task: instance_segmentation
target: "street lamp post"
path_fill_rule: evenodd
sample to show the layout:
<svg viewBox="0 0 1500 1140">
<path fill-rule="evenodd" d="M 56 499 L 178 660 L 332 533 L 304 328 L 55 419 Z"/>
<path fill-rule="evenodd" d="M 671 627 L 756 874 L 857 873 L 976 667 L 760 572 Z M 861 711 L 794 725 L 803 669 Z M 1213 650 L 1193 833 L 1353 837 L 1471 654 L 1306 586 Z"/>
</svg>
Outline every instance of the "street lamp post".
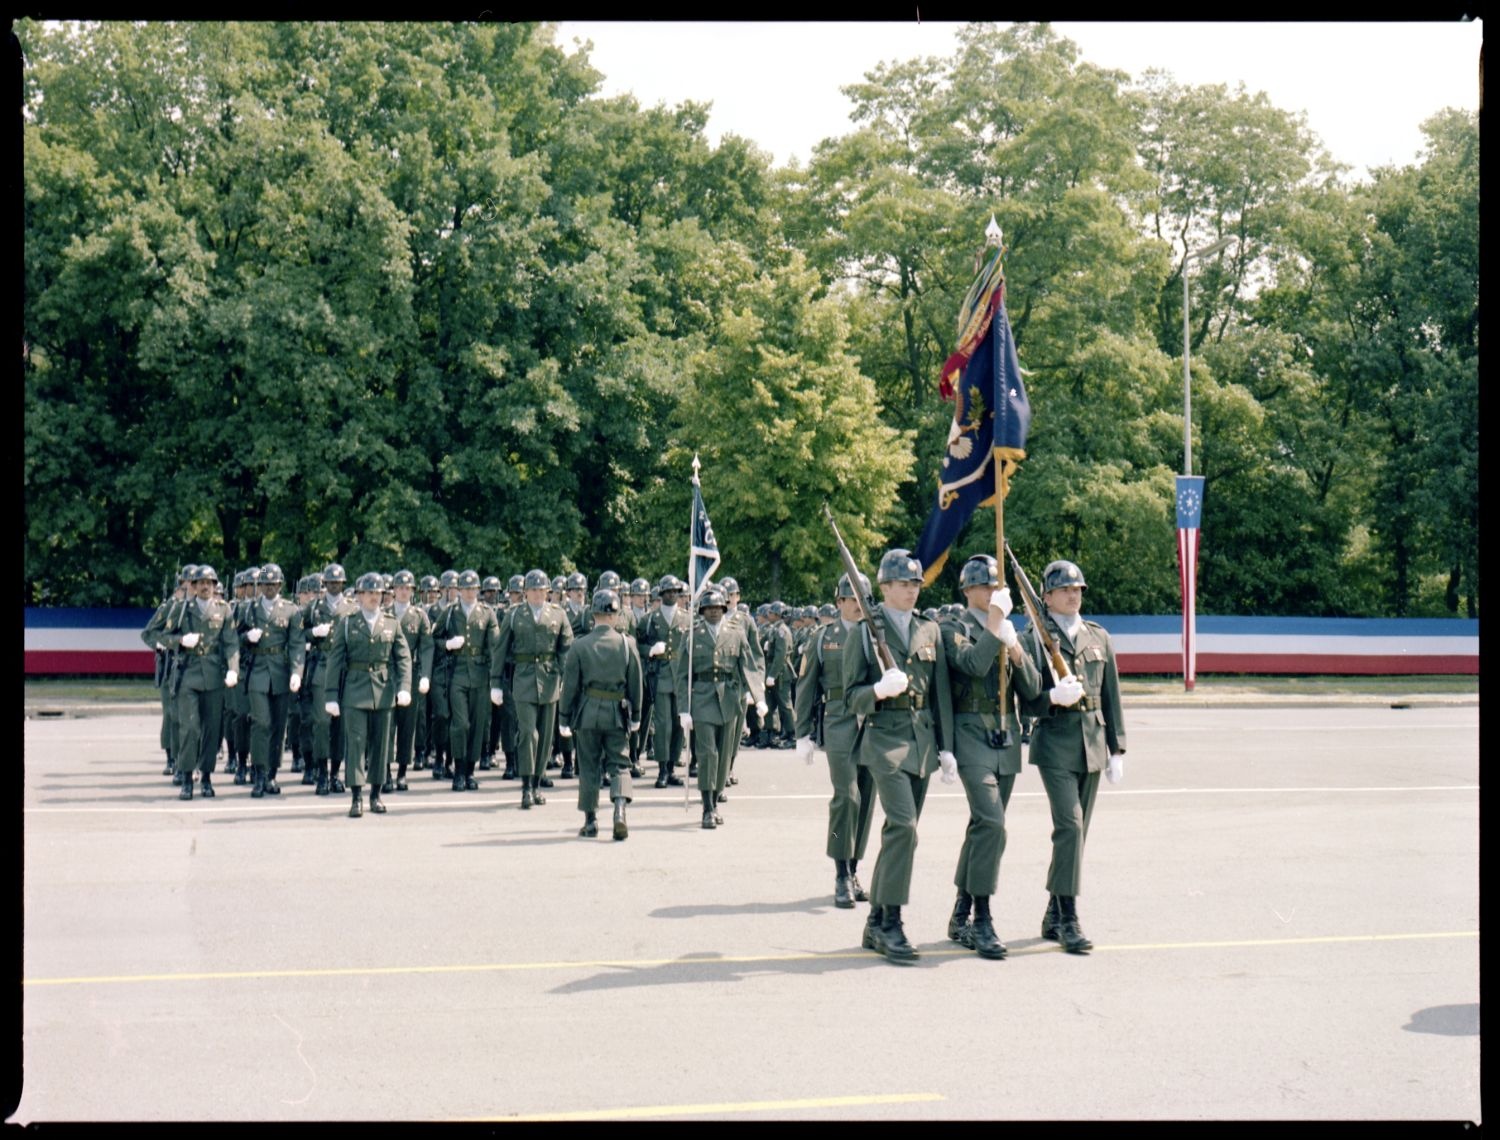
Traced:
<svg viewBox="0 0 1500 1140">
<path fill-rule="evenodd" d="M 1178 547 L 1183 603 L 1182 659 L 1185 690 L 1191 691 L 1195 684 L 1196 658 L 1196 570 L 1204 478 L 1192 476 L 1191 447 L 1191 374 L 1190 369 L 1189 262 L 1221 251 L 1235 239 L 1231 235 L 1200 249 L 1188 251 L 1184 259 L 1182 274 L 1184 294 L 1183 307 L 1184 447 L 1183 476 L 1177 480 Z"/>
</svg>

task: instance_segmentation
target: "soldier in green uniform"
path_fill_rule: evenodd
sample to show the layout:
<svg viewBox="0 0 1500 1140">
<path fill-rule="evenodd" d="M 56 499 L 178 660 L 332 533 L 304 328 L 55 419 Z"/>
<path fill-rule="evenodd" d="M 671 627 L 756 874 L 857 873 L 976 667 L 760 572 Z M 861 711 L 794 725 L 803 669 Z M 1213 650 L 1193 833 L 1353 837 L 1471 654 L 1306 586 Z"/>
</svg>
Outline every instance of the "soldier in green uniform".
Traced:
<svg viewBox="0 0 1500 1140">
<path fill-rule="evenodd" d="M 432 736 L 432 713 L 431 681 L 434 675 L 435 652 L 431 642 L 431 606 L 441 597 L 437 576 L 427 574 L 420 579 L 412 604 L 419 609 L 427 620 L 429 657 L 424 674 L 428 679 L 428 687 L 420 699 L 414 698 L 414 702 L 420 709 L 416 724 L 412 769 L 417 772 L 428 767 Z M 414 657 L 414 670 L 420 664 Z M 411 649 L 410 637 L 407 643 Z"/>
<path fill-rule="evenodd" d="M 765 699 L 745 628 L 738 622 L 725 621 L 727 601 L 719 587 L 709 585 L 699 595 L 699 615 L 680 645 L 674 663 L 674 693 L 681 695 L 682 703 L 679 720 L 684 735 L 691 735 L 698 765 L 698 785 L 703 803 L 702 829 L 714 829 L 724 821 L 716 806 L 716 790 L 722 787 L 721 772 L 726 770 L 731 751 L 730 733 L 736 730 L 746 690 L 760 706 Z"/>
<path fill-rule="evenodd" d="M 373 813 L 383 814 L 387 810 L 380 797 L 386 774 L 388 723 L 393 706 L 408 707 L 411 701 L 412 662 L 408 644 L 397 620 L 379 608 L 384 585 L 379 573 L 363 574 L 356 584 L 356 608 L 334 622 L 322 688 L 327 715 L 343 720 L 351 799 L 349 816 L 357 818 L 363 815 L 362 788 L 368 782 L 371 787 L 370 806 Z"/>
<path fill-rule="evenodd" d="M 787 608 L 781 601 L 773 601 L 768 608 L 768 620 L 764 632 L 766 702 L 771 709 L 770 715 L 764 717 L 759 748 L 791 747 L 794 743 L 795 727 L 790 691 L 795 684 L 795 675 L 791 666 L 792 639 L 790 630 L 784 620 Z"/>
<path fill-rule="evenodd" d="M 487 721 L 485 737 L 479 763 L 480 771 L 493 769 L 496 755 L 498 751 L 502 728 L 500 712 L 498 708 L 491 711 Z M 506 608 L 503 585 L 497 576 L 491 575 L 484 578 L 481 583 L 479 599 L 494 611 L 498 625 L 503 627 Z"/>
<path fill-rule="evenodd" d="M 241 685 L 225 692 L 222 735 L 225 745 L 226 773 L 235 776 L 234 783 L 239 786 L 248 783 L 251 765 L 250 752 L 249 702 L 246 687 Z M 253 567 L 235 573 L 232 580 L 232 599 L 227 599 L 236 628 L 240 630 L 243 612 L 255 601 L 256 580 L 259 568 Z M 241 645 L 243 672 L 248 676 L 249 662 L 245 657 L 245 647 Z"/>
<path fill-rule="evenodd" d="M 394 715 L 394 747 L 397 777 L 392 785 L 388 769 L 382 791 L 407 791 L 406 773 L 416 750 L 430 691 L 433 656 L 433 640 L 430 622 L 424 609 L 413 602 L 416 580 L 412 571 L 404 569 L 393 575 L 392 603 L 389 612 L 399 625 L 412 658 L 416 690 L 410 705 L 396 708 Z"/>
<path fill-rule="evenodd" d="M 812 638 L 803 659 L 795 702 L 798 753 L 808 765 L 813 763 L 816 750 L 821 747 L 827 758 L 833 793 L 829 806 L 826 852 L 835 863 L 835 907 L 848 908 L 869 899 L 857 877 L 858 861 L 865 856 L 875 800 L 874 783 L 870 768 L 857 762 L 859 725 L 843 696 L 842 652 L 847 641 L 859 632 L 861 606 L 846 572 L 836 586 L 837 617 Z M 858 588 L 864 597 L 870 595 L 869 579 L 860 574 Z"/>
<path fill-rule="evenodd" d="M 459 574 L 456 570 L 446 570 L 439 577 L 440 596 L 438 601 L 429 606 L 428 613 L 434 635 L 433 683 L 430 692 L 433 709 L 431 742 L 433 751 L 432 778 L 436 780 L 452 779 L 454 775 L 451 754 L 451 728 L 450 687 L 453 668 L 453 658 L 446 645 L 447 638 L 438 634 L 446 619 L 449 608 L 457 603 Z"/>
<path fill-rule="evenodd" d="M 628 609 L 622 616 L 622 629 L 628 632 L 640 647 L 641 627 L 647 616 L 650 599 L 651 583 L 643 577 L 638 577 L 631 581 L 623 599 Z M 645 776 L 643 761 L 648 751 L 651 728 L 651 687 L 648 683 L 644 690 L 642 707 L 639 716 L 641 726 L 630 738 L 631 775 L 634 780 Z"/>
<path fill-rule="evenodd" d="M 153 650 L 155 658 L 154 684 L 159 689 L 162 714 L 159 741 L 167 759 L 162 775 L 173 777 L 174 786 L 180 783 L 181 778 L 174 761 L 177 733 L 174 709 L 172 674 L 174 655 L 168 652 L 158 638 L 174 609 L 187 598 L 188 576 L 197 567 L 187 565 L 177 572 L 175 589 L 157 608 L 141 635 L 142 641 Z"/>
<path fill-rule="evenodd" d="M 502 693 L 502 702 L 497 711 L 501 729 L 501 745 L 505 758 L 505 763 L 502 780 L 514 780 L 520 778 L 517 764 L 518 748 L 518 729 L 513 692 L 514 664 L 506 664 L 502 671 L 500 681 Z M 511 613 L 525 601 L 525 580 L 523 574 L 514 574 L 507 580 L 506 589 L 508 603 L 506 613 L 501 619 L 502 634 Z"/>
<path fill-rule="evenodd" d="M 1037 718 L 1027 755 L 1041 776 L 1052 814 L 1052 856 L 1047 882 L 1050 897 L 1042 928 L 1042 937 L 1058 941 L 1068 953 L 1087 954 L 1093 945 L 1082 933 L 1076 910 L 1076 896 L 1080 893 L 1083 850 L 1102 771 L 1108 770 L 1112 783 L 1122 777 L 1126 741 L 1115 652 L 1106 630 L 1080 616 L 1086 582 L 1080 568 L 1063 559 L 1050 563 L 1043 572 L 1044 620 L 1068 669 L 1068 675 L 1058 680 L 1046 655 L 1041 636 L 1033 625 L 1026 630 L 1025 649 L 1049 686 L 1022 709 Z"/>
<path fill-rule="evenodd" d="M 450 670 L 448 693 L 453 791 L 478 790 L 474 772 L 487 735 L 491 693 L 491 667 L 500 639 L 500 627 L 493 609 L 478 599 L 481 579 L 476 570 L 468 569 L 458 575 L 459 601 L 445 610 L 441 622 L 433 627 L 434 644 L 442 644 L 449 654 Z"/>
<path fill-rule="evenodd" d="M 302 785 L 312 785 L 316 783 L 318 769 L 314 759 L 313 737 L 315 721 L 314 703 L 321 703 L 321 691 L 308 683 L 310 649 L 307 645 L 306 614 L 309 606 L 322 593 L 321 574 L 316 572 L 299 580 L 297 598 L 299 618 L 303 625 L 305 653 L 303 680 L 295 701 L 298 740 L 303 761 Z"/>
<path fill-rule="evenodd" d="M 657 788 L 682 785 L 682 779 L 673 773 L 680 759 L 686 737 L 680 726 L 685 694 L 680 695 L 675 686 L 673 663 L 690 628 L 690 615 L 677 603 L 687 589 L 683 581 L 668 573 L 658 582 L 661 607 L 648 616 L 642 627 L 639 643 L 647 667 L 647 684 L 651 690 L 654 743 L 658 768 Z"/>
<path fill-rule="evenodd" d="M 326 686 L 322 675 L 332 629 L 335 622 L 356 608 L 342 596 L 347 577 L 341 564 L 329 562 L 319 577 L 323 592 L 301 612 L 306 646 L 306 668 L 302 686 L 320 694 Z M 324 701 L 311 701 L 312 720 L 312 761 L 316 770 L 316 795 L 343 792 L 344 786 L 338 775 L 344 754 L 341 725 L 327 714 Z"/>
<path fill-rule="evenodd" d="M 586 602 L 588 584 L 586 576 L 576 571 L 569 574 L 565 580 L 563 598 L 561 603 L 571 625 L 574 643 L 593 627 L 593 616 Z M 574 748 L 571 736 L 555 732 L 555 746 L 562 761 L 561 779 L 572 779 L 576 773 L 574 761 Z"/>
<path fill-rule="evenodd" d="M 1008 951 L 995 932 L 989 903 L 997 888 L 1000 863 L 1006 844 L 1005 811 L 1022 762 L 1018 705 L 1041 694 L 1040 676 L 1033 661 L 1022 652 L 1015 629 L 1008 619 L 1012 606 L 1008 589 L 1002 586 L 997 560 L 986 553 L 969 558 L 960 571 L 960 587 L 969 606 L 940 623 L 948 662 L 955 719 L 954 751 L 971 813 L 955 872 L 957 898 L 947 935 L 988 959 L 1003 959 Z M 1007 656 L 1008 716 L 1003 726 L 999 714 L 999 655 L 1003 647 Z"/>
<path fill-rule="evenodd" d="M 300 688 L 305 658 L 305 635 L 298 606 L 279 594 L 284 580 L 280 566 L 271 562 L 258 570 L 256 584 L 261 596 L 241 609 L 238 628 L 245 664 L 245 688 L 249 692 L 250 744 L 253 765 L 252 798 L 281 794 L 275 779 L 281 761 L 288 710 Z"/>
<path fill-rule="evenodd" d="M 718 583 L 726 598 L 726 619 L 738 625 L 743 629 L 755 663 L 755 673 L 760 678 L 761 690 L 764 693 L 765 663 L 759 634 L 753 621 L 740 605 L 740 586 L 734 577 L 725 577 Z M 741 746 L 747 711 L 753 709 L 753 697 L 748 687 L 745 691 L 745 703 L 740 706 L 735 727 L 730 735 L 731 749 L 728 764 L 720 774 L 721 782 L 716 791 L 716 802 L 725 802 L 727 798 L 724 787 L 738 783 L 734 773 L 734 766 Z"/>
<path fill-rule="evenodd" d="M 547 601 L 548 581 L 545 572 L 534 568 L 524 578 L 525 595 L 521 606 L 512 607 L 491 662 L 490 686 L 496 704 L 505 700 L 500 681 L 507 666 L 511 668 L 518 737 L 517 755 L 522 784 L 522 810 L 546 803 L 542 790 L 547 759 L 551 754 L 556 708 L 562 694 L 562 661 L 573 641 L 572 627 L 562 607 Z"/>
<path fill-rule="evenodd" d="M 176 717 L 179 728 L 176 756 L 181 788 L 179 799 L 192 800 L 195 772 L 201 772 L 203 796 L 215 796 L 211 778 L 215 764 L 225 690 L 238 684 L 239 646 L 230 605 L 213 596 L 218 577 L 210 566 L 200 565 L 193 569 L 191 581 L 193 597 L 175 607 L 157 640 L 175 656 L 173 682 Z"/>
<path fill-rule="evenodd" d="M 877 575 L 884 601 L 874 610 L 895 665 L 882 667 L 868 622 L 846 642 L 843 653 L 843 686 L 845 705 L 855 716 L 865 718 L 859 744 L 860 763 L 870 768 L 885 817 L 880 848 L 870 888 L 871 909 L 862 944 L 898 963 L 918 957 L 904 934 L 900 908 L 908 903 L 918 824 L 931 773 L 940 766 L 944 783 L 957 780 L 957 762 L 951 750 L 954 734 L 948 667 L 938 624 L 913 613 L 923 578 L 921 563 L 904 549 L 893 549 L 884 554 Z"/>
<path fill-rule="evenodd" d="M 593 628 L 572 643 L 564 659 L 562 695 L 559 706 L 559 732 L 574 740 L 579 767 L 578 805 L 585 817 L 580 837 L 597 836 L 596 813 L 602 777 L 606 778 L 614 808 L 613 838 L 622 841 L 629 835 L 625 807 L 632 800 L 627 737 L 638 728 L 643 689 L 643 671 L 634 640 L 616 628 L 623 619 L 619 595 L 611 588 L 598 588 L 592 599 Z"/>
</svg>

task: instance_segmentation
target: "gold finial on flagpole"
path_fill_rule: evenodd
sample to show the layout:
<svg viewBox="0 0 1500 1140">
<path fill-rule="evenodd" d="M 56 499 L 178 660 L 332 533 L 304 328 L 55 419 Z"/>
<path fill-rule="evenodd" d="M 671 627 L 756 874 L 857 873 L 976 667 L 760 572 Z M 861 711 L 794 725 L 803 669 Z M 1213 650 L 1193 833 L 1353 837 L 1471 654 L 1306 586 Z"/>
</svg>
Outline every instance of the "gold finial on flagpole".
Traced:
<svg viewBox="0 0 1500 1140">
<path fill-rule="evenodd" d="M 986 246 L 1000 248 L 1003 241 L 1003 232 L 993 213 L 985 230 Z"/>
<path fill-rule="evenodd" d="M 699 484 L 699 471 L 701 464 L 698 454 L 696 452 L 692 462 L 693 474 L 692 481 L 695 485 Z"/>
</svg>

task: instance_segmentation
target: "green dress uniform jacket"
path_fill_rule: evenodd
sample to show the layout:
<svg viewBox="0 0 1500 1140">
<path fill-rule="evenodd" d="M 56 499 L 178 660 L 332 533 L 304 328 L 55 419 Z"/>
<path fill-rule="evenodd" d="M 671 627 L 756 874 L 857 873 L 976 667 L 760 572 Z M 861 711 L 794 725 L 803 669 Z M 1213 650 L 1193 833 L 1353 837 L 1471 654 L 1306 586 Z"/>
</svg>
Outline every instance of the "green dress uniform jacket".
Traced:
<svg viewBox="0 0 1500 1140">
<path fill-rule="evenodd" d="M 716 636 L 702 616 L 696 616 L 687 638 L 683 639 L 673 663 L 673 682 L 678 698 L 678 714 L 688 713 L 693 719 L 693 743 L 699 790 L 715 793 L 723 788 L 733 750 L 747 690 L 756 703 L 764 701 L 763 683 L 757 669 L 745 626 L 726 617 L 720 623 Z"/>
<path fill-rule="evenodd" d="M 356 606 L 355 612 L 342 617 L 333 625 L 323 687 L 324 701 L 338 701 L 344 728 L 349 784 L 357 789 L 367 782 L 379 786 L 386 778 L 388 726 L 397 692 L 412 692 L 412 664 L 410 651 L 398 622 L 391 615 L 378 611 L 373 626 Z"/>
<path fill-rule="evenodd" d="M 814 631 L 805 648 L 796 694 L 796 737 L 811 737 L 826 753 L 833 793 L 829 806 L 826 852 L 834 860 L 863 859 L 866 850 L 875 799 L 871 770 L 858 764 L 856 754 L 860 724 L 844 700 L 842 658 L 844 644 L 861 633 L 861 625 L 846 626 L 841 618 Z"/>
<path fill-rule="evenodd" d="M 573 627 L 567 613 L 561 606 L 551 602 L 543 604 L 538 617 L 533 615 L 530 605 L 525 603 L 510 608 L 505 626 L 500 633 L 497 652 L 491 658 L 490 684 L 499 689 L 506 664 L 513 666 L 511 688 L 516 700 L 534 704 L 548 704 L 559 700 L 562 694 L 564 657 L 574 640 Z"/>
<path fill-rule="evenodd" d="M 997 750 L 990 745 L 990 734 L 1001 729 L 998 701 L 998 659 L 1003 646 L 970 608 L 940 624 L 950 669 L 950 684 L 955 714 L 954 749 L 960 770 L 972 766 L 996 770 L 997 774 L 1013 776 L 1022 771 L 1019 714 L 1019 704 L 1035 699 L 1041 692 L 1040 675 L 1032 658 L 1024 655 L 1020 666 L 1007 659 L 1007 676 L 1011 691 L 1005 748 Z"/>
<path fill-rule="evenodd" d="M 387 612 L 396 619 L 406 639 L 413 663 L 414 684 L 424 678 L 429 679 L 429 690 L 433 673 L 434 645 L 431 622 L 425 609 L 418 604 L 409 604 L 402 615 L 396 616 L 393 605 Z M 414 702 L 418 695 L 415 686 L 412 690 Z"/>
<path fill-rule="evenodd" d="M 559 707 L 559 723 L 572 731 L 578 763 L 578 808 L 588 814 L 596 811 L 602 773 L 608 773 L 611 800 L 631 801 L 630 762 L 627 736 L 631 725 L 639 722 L 644 692 L 643 670 L 633 638 L 611 627 L 598 625 L 572 644 L 564 659 L 563 689 Z"/>
<path fill-rule="evenodd" d="M 1081 680 L 1085 696 L 1073 707 L 1053 706 L 1047 696 L 1050 682 L 1022 704 L 1024 713 L 1037 718 L 1028 754 L 1030 764 L 1079 772 L 1103 770 L 1111 753 L 1124 754 L 1126 742 L 1116 657 L 1108 633 L 1097 623 L 1084 619 L 1075 640 L 1064 633 L 1049 611 L 1043 618 L 1070 670 Z M 1022 635 L 1022 646 L 1037 668 L 1039 677 L 1050 677 L 1045 652 L 1033 626 Z"/>
<path fill-rule="evenodd" d="M 867 622 L 859 624 L 860 635 L 851 637 L 842 654 L 844 701 L 851 712 L 864 719 L 859 748 L 860 762 L 875 767 L 897 768 L 925 779 L 938 767 L 938 751 L 951 749 L 955 736 L 947 660 L 938 623 L 912 613 L 908 642 L 903 641 L 893 621 L 883 620 L 884 633 L 897 667 L 908 676 L 908 689 L 898 697 L 878 701 L 872 688 L 882 675 Z M 877 607 L 877 620 L 883 618 L 884 605 Z"/>
<path fill-rule="evenodd" d="M 180 688 L 205 692 L 223 692 L 226 671 L 239 671 L 239 640 L 236 634 L 231 606 L 222 600 L 212 598 L 201 613 L 197 599 L 186 599 L 171 613 L 171 621 L 157 639 L 177 656 L 176 669 L 181 678 Z M 201 636 L 194 648 L 184 648 L 181 643 L 184 635 L 196 632 Z"/>
<path fill-rule="evenodd" d="M 269 612 L 258 598 L 241 612 L 239 629 L 242 653 L 250 659 L 246 669 L 246 686 L 249 693 L 263 692 L 278 696 L 289 692 L 290 675 L 303 671 L 306 651 L 305 632 L 299 608 L 286 597 L 274 598 Z M 260 640 L 252 645 L 244 636 L 252 629 L 262 630 Z"/>
</svg>

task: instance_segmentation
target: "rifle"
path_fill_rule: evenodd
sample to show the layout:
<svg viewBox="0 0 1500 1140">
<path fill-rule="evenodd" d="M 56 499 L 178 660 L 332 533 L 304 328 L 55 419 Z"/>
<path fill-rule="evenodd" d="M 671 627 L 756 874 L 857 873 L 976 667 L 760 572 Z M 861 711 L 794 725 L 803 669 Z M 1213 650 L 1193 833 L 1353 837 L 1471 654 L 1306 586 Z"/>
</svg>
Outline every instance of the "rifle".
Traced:
<svg viewBox="0 0 1500 1140">
<path fill-rule="evenodd" d="M 1041 613 L 1042 603 L 1007 540 L 1004 544 L 1005 551 L 1010 560 L 1029 620 L 1036 629 L 1044 650 L 1059 681 L 1071 673 L 1054 639 L 1047 629 Z"/>
<path fill-rule="evenodd" d="M 884 672 L 897 668 L 894 658 L 887 644 L 882 626 L 876 623 L 872 599 L 859 588 L 861 575 L 849 549 L 843 540 L 830 509 L 825 501 L 823 510 L 838 545 L 843 563 L 851 584 L 852 591 L 860 604 L 862 614 L 872 635 L 879 663 Z"/>
</svg>

